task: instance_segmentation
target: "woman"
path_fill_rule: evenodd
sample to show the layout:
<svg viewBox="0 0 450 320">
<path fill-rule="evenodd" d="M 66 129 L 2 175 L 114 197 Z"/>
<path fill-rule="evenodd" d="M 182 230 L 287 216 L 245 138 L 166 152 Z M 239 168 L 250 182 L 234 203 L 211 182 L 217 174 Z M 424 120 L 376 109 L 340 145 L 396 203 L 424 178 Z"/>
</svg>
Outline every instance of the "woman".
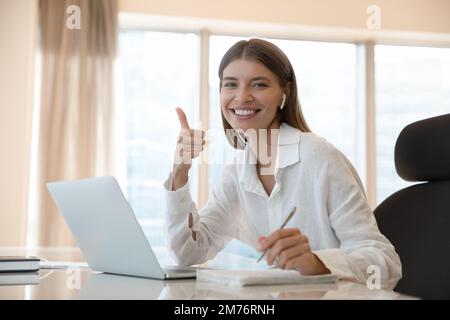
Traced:
<svg viewBox="0 0 450 320">
<path fill-rule="evenodd" d="M 220 181 L 215 187 L 206 205 L 199 212 L 191 198 L 187 181 L 192 159 L 197 157 L 203 149 L 204 141 L 201 131 L 190 129 L 184 113 L 179 107 L 177 111 L 181 127 L 173 170 L 165 184 L 167 203 L 165 218 L 171 250 L 178 263 L 185 265 L 199 264 L 211 259 L 234 237 L 261 251 L 268 249 L 266 256 L 268 264 L 278 263 L 280 268 L 297 270 L 303 274 L 310 275 L 332 273 L 343 279 L 348 279 L 364 283 L 374 268 L 379 270 L 380 282 L 383 287 L 393 288 L 401 276 L 401 263 L 392 245 L 380 232 L 365 196 L 362 184 L 355 170 L 343 154 L 325 140 L 311 133 L 301 113 L 294 70 L 285 54 L 272 43 L 257 39 L 246 41 L 240 41 L 233 45 L 224 56 L 219 67 L 221 112 L 225 133 L 231 145 L 235 148 L 244 150 L 242 156 L 233 164 L 225 166 Z M 297 207 L 297 212 L 285 228 L 279 230 L 281 224 L 293 207 Z"/>
</svg>

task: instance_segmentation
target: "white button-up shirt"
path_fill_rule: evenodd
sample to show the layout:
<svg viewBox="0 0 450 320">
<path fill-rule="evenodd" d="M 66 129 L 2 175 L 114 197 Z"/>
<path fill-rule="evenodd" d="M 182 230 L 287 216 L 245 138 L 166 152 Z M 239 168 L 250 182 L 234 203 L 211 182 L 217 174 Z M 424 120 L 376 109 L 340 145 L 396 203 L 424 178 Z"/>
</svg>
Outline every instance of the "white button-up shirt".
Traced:
<svg viewBox="0 0 450 320">
<path fill-rule="evenodd" d="M 253 152 L 248 144 L 242 154 L 237 157 L 235 162 L 224 167 L 221 179 L 215 186 L 206 205 L 198 211 L 191 197 L 188 183 L 174 192 L 169 190 L 171 175 L 165 183 L 166 209 L 164 216 L 170 250 L 175 260 L 181 265 L 190 265 L 203 263 L 212 258 L 232 239 L 237 239 L 256 249 L 260 246 L 257 239 L 261 236 L 266 236 L 278 229 L 293 207 L 297 207 L 297 211 L 289 222 L 286 227 L 296 227 L 308 237 L 312 250 L 332 273 L 341 278 L 365 283 L 368 279 L 375 284 L 377 274 L 383 288 L 393 288 L 401 276 L 401 262 L 393 246 L 379 231 L 372 211 L 368 205 L 362 184 L 354 168 L 344 155 L 324 139 L 312 133 L 305 133 L 282 122 L 278 135 L 277 156 L 275 171 L 275 185 L 269 197 L 257 175 Z M 193 240 L 191 231 L 188 227 L 189 212 L 193 215 L 193 228 L 196 232 L 197 240 Z"/>
</svg>

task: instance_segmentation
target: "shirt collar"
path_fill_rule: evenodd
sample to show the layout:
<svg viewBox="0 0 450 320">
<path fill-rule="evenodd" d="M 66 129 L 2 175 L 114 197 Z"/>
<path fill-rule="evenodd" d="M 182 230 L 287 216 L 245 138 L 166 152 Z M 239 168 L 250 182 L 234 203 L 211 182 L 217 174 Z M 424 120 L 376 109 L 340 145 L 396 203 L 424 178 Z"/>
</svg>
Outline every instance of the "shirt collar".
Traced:
<svg viewBox="0 0 450 320">
<path fill-rule="evenodd" d="M 277 157 L 275 167 L 275 174 L 278 170 L 301 161 L 300 156 L 300 145 L 301 131 L 284 122 L 282 122 L 279 129 L 277 145 Z M 248 144 L 247 144 L 244 150 L 239 167 L 239 179 L 243 184 L 249 188 L 255 186 L 256 168 L 256 157 L 250 148 Z"/>
<path fill-rule="evenodd" d="M 280 131 L 279 131 L 277 155 L 278 155 L 276 168 L 283 168 L 301 161 L 300 160 L 300 143 L 301 131 L 283 122 L 280 126 Z"/>
</svg>

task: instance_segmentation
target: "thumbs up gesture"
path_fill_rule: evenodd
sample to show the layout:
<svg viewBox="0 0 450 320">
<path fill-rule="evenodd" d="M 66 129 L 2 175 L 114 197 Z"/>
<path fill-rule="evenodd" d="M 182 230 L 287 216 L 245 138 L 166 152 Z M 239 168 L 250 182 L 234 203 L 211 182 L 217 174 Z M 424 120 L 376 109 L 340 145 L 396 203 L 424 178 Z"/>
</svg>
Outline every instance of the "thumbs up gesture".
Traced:
<svg viewBox="0 0 450 320">
<path fill-rule="evenodd" d="M 173 169 L 173 181 L 172 190 L 175 190 L 184 185 L 187 180 L 188 174 L 192 164 L 192 159 L 197 158 L 202 150 L 203 151 L 205 143 L 205 132 L 202 130 L 190 129 L 185 113 L 181 108 L 176 108 L 177 113 L 180 125 L 180 131 L 178 136 Z"/>
</svg>

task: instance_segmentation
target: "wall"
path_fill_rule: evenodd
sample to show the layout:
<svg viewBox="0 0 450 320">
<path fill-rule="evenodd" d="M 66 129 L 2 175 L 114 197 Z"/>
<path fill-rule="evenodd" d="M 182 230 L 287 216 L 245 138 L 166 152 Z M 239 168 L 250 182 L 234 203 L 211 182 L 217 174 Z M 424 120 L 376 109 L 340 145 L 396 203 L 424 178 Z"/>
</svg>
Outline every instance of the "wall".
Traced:
<svg viewBox="0 0 450 320">
<path fill-rule="evenodd" d="M 26 232 L 26 220 L 30 147 L 33 91 L 34 41 L 36 26 L 37 0 L 18 0 L 10 1 L 0 0 L 0 7 L 0 157 L 0 246 L 19 246 L 25 244 Z"/>
<path fill-rule="evenodd" d="M 225 1 L 209 0 L 119 0 L 119 7 L 122 12 L 130 12 L 146 13 L 156 15 L 168 15 L 218 19 L 243 20 L 247 21 L 294 24 L 328 27 L 357 28 L 366 28 L 366 22 L 368 15 L 366 11 L 368 6 L 373 4 L 379 6 L 381 10 L 381 29 L 386 30 L 450 33 L 450 1 L 446 0 L 313 0 L 282 0 L 278 1 L 268 0 L 229 0 Z"/>
</svg>

